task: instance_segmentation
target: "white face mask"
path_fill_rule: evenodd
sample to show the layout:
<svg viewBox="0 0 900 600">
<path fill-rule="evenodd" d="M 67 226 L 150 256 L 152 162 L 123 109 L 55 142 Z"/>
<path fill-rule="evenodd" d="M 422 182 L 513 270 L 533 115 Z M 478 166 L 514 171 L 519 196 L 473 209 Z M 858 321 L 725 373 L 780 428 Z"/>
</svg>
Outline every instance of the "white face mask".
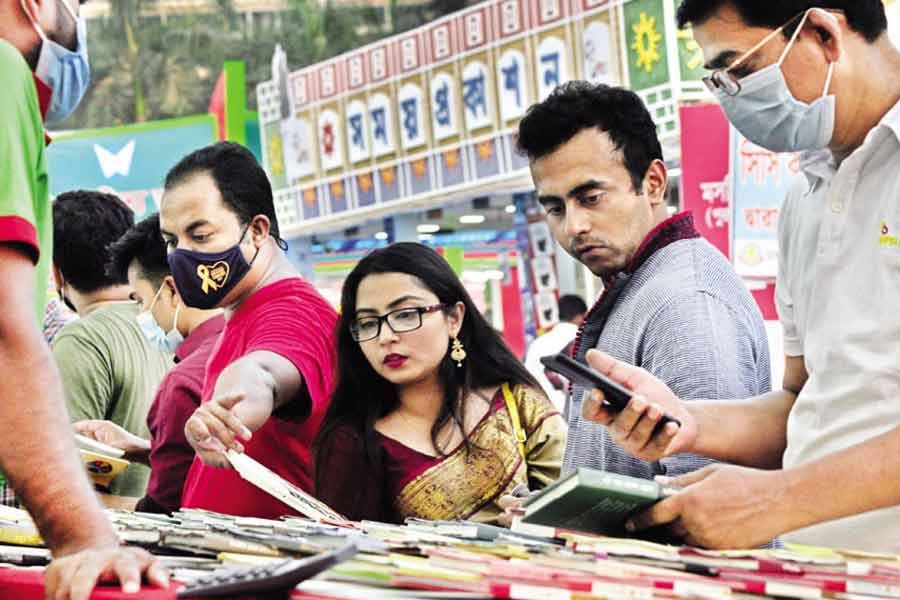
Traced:
<svg viewBox="0 0 900 600">
<path fill-rule="evenodd" d="M 152 313 L 152 310 L 163 288 L 161 286 L 148 309 L 138 314 L 136 318 L 139 326 L 143 334 L 149 343 L 155 348 L 163 352 L 174 353 L 184 340 L 184 338 L 177 327 L 177 321 L 181 306 L 181 302 L 176 306 L 173 329 L 167 332 L 159 325 Z"/>
<path fill-rule="evenodd" d="M 729 120 L 741 134 L 754 143 L 773 152 L 792 152 L 824 149 L 830 144 L 834 132 L 836 103 L 834 95 L 828 95 L 835 63 L 829 64 L 822 96 L 810 104 L 799 101 L 791 93 L 781 69 L 783 61 L 794 44 L 808 17 L 808 10 L 803 16 L 796 30 L 777 62 L 738 81 L 729 72 L 783 30 L 785 26 L 778 28 L 726 69 L 719 71 L 705 81 L 720 103 Z M 737 84 L 737 92 L 727 87 Z"/>
</svg>

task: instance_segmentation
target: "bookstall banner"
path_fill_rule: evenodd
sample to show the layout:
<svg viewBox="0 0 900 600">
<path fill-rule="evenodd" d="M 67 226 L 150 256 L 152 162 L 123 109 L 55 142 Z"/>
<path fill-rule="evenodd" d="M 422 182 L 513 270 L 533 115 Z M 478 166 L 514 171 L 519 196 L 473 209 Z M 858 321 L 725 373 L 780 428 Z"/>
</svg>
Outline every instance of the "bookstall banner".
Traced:
<svg viewBox="0 0 900 600">
<path fill-rule="evenodd" d="M 680 107 L 682 172 L 681 179 L 681 209 L 693 213 L 695 225 L 700 234 L 722 252 L 725 256 L 730 258 L 730 231 L 731 211 L 728 186 L 729 158 L 729 139 L 730 125 L 717 103 Z"/>
<path fill-rule="evenodd" d="M 670 80 L 670 56 L 680 56 L 666 20 L 676 0 L 488 0 L 434 22 L 289 74 L 285 86 L 263 81 L 257 91 L 265 164 L 276 189 L 292 189 L 299 206 L 283 205 L 285 226 L 389 202 L 415 203 L 422 196 L 527 176 L 527 160 L 515 153 L 515 132 L 529 105 L 546 97 L 557 85 L 576 79 L 625 86 L 636 79 L 667 112 L 663 117 L 671 122 L 675 96 Z M 282 95 L 287 95 L 290 114 L 282 112 Z M 337 177 L 346 179 L 344 191 L 332 184 Z M 667 94 L 654 89 L 669 86 Z M 671 123 L 664 131 L 676 131 Z"/>
<path fill-rule="evenodd" d="M 660 86 L 668 82 L 670 78 L 668 59 L 668 50 L 665 38 L 664 0 L 633 0 L 625 5 L 625 28 L 626 32 L 629 80 L 632 88 L 637 92 Z"/>
<path fill-rule="evenodd" d="M 217 127 L 214 115 L 199 116 L 120 127 L 59 134 L 48 147 L 47 155 L 51 194 L 55 196 L 67 191 L 80 189 L 97 190 L 115 194 L 133 209 L 137 221 L 158 211 L 166 174 L 181 158 L 193 151 L 215 142 L 217 138 Z"/>
<path fill-rule="evenodd" d="M 780 210 L 787 193 L 797 177 L 801 177 L 798 154 L 778 154 L 760 147 L 746 139 L 732 126 L 731 133 L 731 180 L 733 211 L 732 246 L 735 268 L 741 276 L 750 278 L 771 279 L 777 275 L 778 261 L 777 227 Z"/>
<path fill-rule="evenodd" d="M 710 98 L 700 78 L 705 74 L 702 50 L 695 40 L 691 29 L 678 30 L 676 23 L 676 12 L 682 0 L 632 0 L 624 4 L 622 16 L 622 29 L 625 85 L 636 92 L 644 102 L 653 118 L 660 138 L 663 142 L 674 140 L 680 134 L 678 109 L 683 100 L 696 101 L 705 101 Z"/>
</svg>

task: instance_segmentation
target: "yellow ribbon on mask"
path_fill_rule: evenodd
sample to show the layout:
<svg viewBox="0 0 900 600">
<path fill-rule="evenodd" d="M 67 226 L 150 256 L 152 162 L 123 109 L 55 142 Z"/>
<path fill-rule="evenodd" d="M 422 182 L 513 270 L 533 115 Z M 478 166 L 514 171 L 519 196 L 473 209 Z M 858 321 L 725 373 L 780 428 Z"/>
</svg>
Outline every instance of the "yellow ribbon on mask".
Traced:
<svg viewBox="0 0 900 600">
<path fill-rule="evenodd" d="M 197 270 L 197 274 L 201 281 L 203 294 L 208 294 L 210 288 L 215 291 L 219 289 L 220 286 L 213 279 L 210 274 L 209 268 L 205 265 L 198 265 Z"/>
</svg>

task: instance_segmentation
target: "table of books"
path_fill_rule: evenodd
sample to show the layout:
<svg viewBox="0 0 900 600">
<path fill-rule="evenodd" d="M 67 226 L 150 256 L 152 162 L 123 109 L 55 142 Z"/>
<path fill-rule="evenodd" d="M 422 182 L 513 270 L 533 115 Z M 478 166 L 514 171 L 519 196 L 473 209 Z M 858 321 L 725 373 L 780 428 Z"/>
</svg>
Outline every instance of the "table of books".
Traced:
<svg viewBox="0 0 900 600">
<path fill-rule="evenodd" d="M 110 516 L 124 543 L 142 546 L 163 557 L 175 581 L 169 590 L 144 588 L 138 598 L 173 599 L 181 583 L 212 572 L 325 553 L 353 543 L 358 551 L 352 558 L 296 586 L 290 599 L 393 598 L 625 599 L 638 600 L 661 598 L 746 599 L 765 597 L 850 600 L 900 598 L 900 558 L 811 548 L 717 552 L 560 531 L 547 538 L 463 522 L 429 522 L 412 520 L 403 526 L 361 521 L 333 523 L 288 516 L 278 521 L 235 517 L 188 509 L 169 516 L 110 511 Z M 0 566 L 0 598 L 43 599 L 42 567 Z M 0 546 L 0 561 L 40 562 L 44 549 Z M 26 527 L 27 515 L 16 519 L 4 512 L 0 522 L 0 540 Z M 127 598 L 114 587 L 98 587 L 92 599 Z"/>
</svg>

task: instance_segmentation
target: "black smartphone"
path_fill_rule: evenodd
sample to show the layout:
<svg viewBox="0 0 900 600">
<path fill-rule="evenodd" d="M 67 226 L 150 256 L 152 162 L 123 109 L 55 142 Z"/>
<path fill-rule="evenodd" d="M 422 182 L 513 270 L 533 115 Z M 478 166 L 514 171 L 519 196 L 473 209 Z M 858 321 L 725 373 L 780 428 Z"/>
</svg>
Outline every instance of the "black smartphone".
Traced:
<svg viewBox="0 0 900 600">
<path fill-rule="evenodd" d="M 632 396 L 630 391 L 592 368 L 575 360 L 562 353 L 556 355 L 544 357 L 539 360 L 547 368 L 561 375 L 570 381 L 584 386 L 588 388 L 596 388 L 603 392 L 606 404 L 615 412 L 620 412 L 626 407 Z M 654 435 L 660 431 L 667 423 L 672 422 L 681 427 L 680 421 L 668 415 L 663 414 L 654 431 Z"/>
</svg>

